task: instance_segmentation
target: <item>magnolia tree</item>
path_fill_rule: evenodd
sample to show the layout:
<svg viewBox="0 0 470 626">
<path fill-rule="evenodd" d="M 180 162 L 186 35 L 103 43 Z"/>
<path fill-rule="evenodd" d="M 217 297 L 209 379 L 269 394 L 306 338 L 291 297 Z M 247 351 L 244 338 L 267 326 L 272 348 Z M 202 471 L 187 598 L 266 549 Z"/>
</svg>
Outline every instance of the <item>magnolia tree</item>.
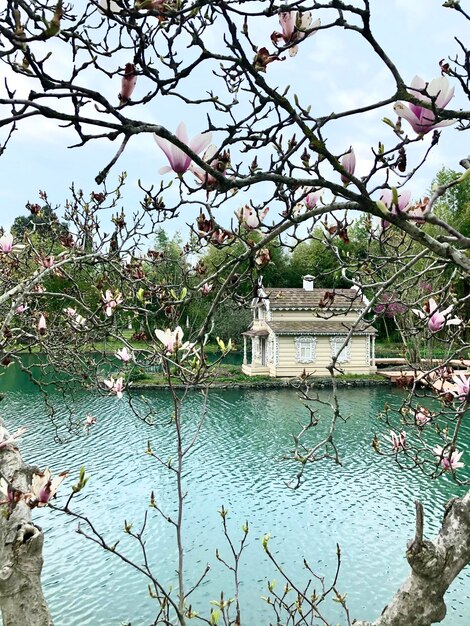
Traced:
<svg viewBox="0 0 470 626">
<path fill-rule="evenodd" d="M 212 320 L 219 307 L 246 308 L 259 289 L 259 279 L 270 266 L 274 245 L 292 251 L 307 241 L 318 240 L 337 260 L 318 315 L 331 318 L 336 277 L 366 294 L 368 303 L 345 339 L 342 350 L 358 325 L 389 317 L 398 327 L 410 366 L 415 369 L 414 381 L 399 410 L 384 407 L 382 418 L 387 428 L 372 441 L 375 452 L 437 480 L 444 472 L 462 485 L 466 482 L 460 434 L 469 399 L 467 323 L 470 238 L 437 207 L 447 191 L 461 186 L 470 173 L 470 161 L 461 154 L 461 173 L 433 188 L 414 195 L 414 182 L 437 147 L 442 133 L 459 133 L 469 128 L 470 111 L 452 101 L 457 92 L 461 103 L 470 97 L 469 52 L 459 39 L 449 41 L 449 58 L 435 59 L 436 75 L 413 77 L 413 67 L 399 68 L 372 32 L 373 9 L 370 2 L 276 2 L 179 0 L 94 0 L 76 5 L 46 0 L 14 0 L 0 12 L 1 57 L 5 77 L 0 92 L 2 154 L 14 144 L 16 132 L 32 120 L 54 120 L 78 150 L 94 143 L 114 150 L 105 162 L 96 162 L 96 187 L 85 192 L 74 185 L 57 221 L 46 191 L 35 201 L 24 199 L 31 219 L 17 236 L 5 231 L 0 238 L 0 354 L 2 368 L 14 363 L 28 373 L 43 392 L 59 437 L 49 392 L 51 385 L 70 409 L 67 429 L 77 437 L 92 430 L 96 418 L 92 414 L 77 422 L 72 405 L 77 384 L 127 403 L 137 418 L 153 423 L 153 408 L 131 389 L 136 376 L 158 366 L 165 375 L 172 405 L 176 455 L 170 464 L 149 441 L 147 452 L 158 470 L 174 474 L 178 515 L 168 516 L 152 493 L 150 502 L 175 530 L 177 585 L 172 591 L 154 574 L 148 560 L 133 562 L 103 535 L 95 521 L 74 510 L 74 502 L 88 481 L 82 470 L 65 501 L 53 500 L 66 473 L 52 477 L 49 470 L 24 466 L 16 446 L 23 429 L 11 434 L 2 426 L 0 452 L 4 515 L 1 524 L 0 595 L 4 624 L 51 624 L 51 619 L 40 587 L 42 532 L 30 519 L 34 507 L 51 506 L 82 521 L 81 533 L 142 573 L 159 605 L 154 624 L 186 624 L 193 619 L 210 624 L 242 624 L 243 609 L 238 598 L 240 557 L 248 535 L 248 524 L 238 545 L 228 534 L 225 508 L 220 511 L 231 560 L 220 558 L 234 575 L 234 595 L 207 614 L 191 605 L 189 594 L 208 576 L 209 568 L 195 581 L 185 567 L 183 468 L 203 426 L 206 405 L 185 430 L 182 423 L 183 390 L 199 385 L 207 398 L 221 359 L 232 348 L 226 338 L 212 337 Z M 444 593 L 470 559 L 470 492 L 449 504 L 436 540 L 424 540 L 422 506 L 416 504 L 416 534 L 406 551 L 411 574 L 374 623 L 378 626 L 426 626 L 444 619 Z M 297 94 L 279 84 L 278 68 L 301 63 L 309 48 L 336 31 L 359 38 L 389 77 L 389 91 L 380 98 L 319 115 L 309 88 Z M 331 360 L 332 392 L 328 403 L 316 395 L 314 381 L 306 375 L 295 382 L 310 415 L 286 457 L 294 471 L 287 488 L 299 488 L 315 461 L 342 459 L 336 435 L 341 416 L 337 388 L 341 350 Z M 354 622 L 335 578 L 328 584 L 307 566 L 312 578 L 321 580 L 320 591 L 313 595 L 279 564 L 265 535 L 262 546 L 287 583 L 282 593 L 270 586 L 268 599 L 278 624 L 327 624 L 323 609 L 327 596 L 336 600 L 344 610 L 344 624 Z M 118 166 L 129 148 L 151 133 L 162 168 L 150 186 L 140 181 L 139 208 L 122 209 L 126 177 Z M 367 170 L 357 171 L 355 146 L 329 139 L 344 122 L 387 116 L 371 147 Z M 189 227 L 181 258 L 148 246 L 158 228 L 181 215 Z M 44 377 L 26 365 L 21 353 L 40 350 Z M 214 267 L 206 267 L 200 256 L 210 247 L 223 251 Z M 186 122 L 173 119 L 174 103 L 201 133 L 190 138 Z M 219 344 L 219 360 L 209 362 L 204 350 L 212 338 Z M 153 102 L 172 120 L 165 126 L 152 121 Z M 470 19 L 458 1 L 448 1 L 442 10 Z M 327 437 L 316 435 L 320 407 L 329 424 Z M 146 552 L 143 529 L 124 528 Z M 363 245 L 355 246 L 349 235 L 359 221 Z M 204 317 L 188 314 L 204 301 Z"/>
</svg>

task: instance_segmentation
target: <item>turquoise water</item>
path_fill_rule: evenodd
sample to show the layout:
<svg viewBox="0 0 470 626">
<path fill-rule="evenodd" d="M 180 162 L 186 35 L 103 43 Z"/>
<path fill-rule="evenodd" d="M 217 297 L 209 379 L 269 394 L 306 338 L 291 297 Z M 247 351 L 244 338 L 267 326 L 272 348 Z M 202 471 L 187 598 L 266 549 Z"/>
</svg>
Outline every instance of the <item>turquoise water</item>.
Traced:
<svg viewBox="0 0 470 626">
<path fill-rule="evenodd" d="M 267 531 L 271 534 L 270 547 L 293 578 L 305 582 L 304 556 L 315 571 L 328 577 L 335 568 L 336 542 L 342 547 L 342 564 L 338 587 L 346 596 L 352 617 L 371 619 L 378 615 L 409 569 L 404 556 L 406 541 L 414 535 L 414 499 L 424 501 L 428 537 L 436 531 L 446 500 L 463 492 L 445 477 L 432 482 L 420 475 L 401 471 L 392 461 L 374 454 L 369 443 L 380 426 L 375 416 L 385 403 L 400 404 L 403 392 L 387 387 L 348 390 L 341 391 L 341 407 L 350 419 L 339 427 L 338 438 L 343 467 L 325 461 L 309 468 L 305 484 L 297 492 L 287 489 L 283 481 L 292 477 L 295 468 L 280 460 L 292 444 L 291 436 L 307 413 L 292 390 L 211 391 L 207 416 L 195 449 L 187 463 L 184 481 L 188 492 L 184 528 L 188 588 L 197 580 L 208 562 L 212 565 L 208 578 L 191 597 L 195 611 L 208 616 L 211 600 L 234 595 L 231 578 L 214 556 L 218 547 L 222 556 L 229 556 L 217 510 L 223 505 L 230 510 L 228 524 L 234 539 L 242 536 L 241 526 L 247 518 L 250 524 L 249 541 L 240 566 L 242 625 L 268 626 L 276 618 L 260 597 L 267 594 L 266 581 L 275 579 L 280 590 L 283 581 L 265 555 L 260 540 Z M 57 430 L 50 423 L 40 395 L 12 366 L 0 384 L 8 393 L 0 408 L 10 428 L 22 425 L 29 427 L 20 449 L 27 461 L 59 471 L 67 469 L 71 475 L 61 489 L 64 496 L 75 481 L 80 466 L 84 464 L 91 480 L 74 507 L 89 517 L 111 544 L 118 540 L 120 549 L 139 563 L 143 562 L 138 546 L 123 531 L 124 519 L 138 527 L 146 510 L 150 512 L 145 536 L 149 559 L 154 571 L 168 584 L 176 585 L 176 550 L 172 529 L 148 503 L 152 489 L 159 505 L 171 515 L 175 510 L 175 489 L 170 473 L 145 454 L 148 439 L 164 459 L 174 455 L 174 434 L 170 421 L 172 409 L 168 393 L 146 392 L 142 398 L 156 410 L 156 423 L 152 427 L 137 418 L 126 400 L 79 392 L 74 399 L 75 414 L 69 416 L 62 398 L 55 396 Z M 57 626 L 115 626 L 132 621 L 132 626 L 150 624 L 156 617 L 155 601 L 149 597 L 146 579 L 118 559 L 76 533 L 77 522 L 55 511 L 44 509 L 35 513 L 35 521 L 46 530 L 43 586 Z M 464 572 L 449 593 L 445 626 L 458 626 L 470 622 L 470 577 Z M 82 420 L 90 412 L 98 419 L 91 433 L 71 436 L 66 444 L 54 440 L 64 423 Z M 188 437 L 203 403 L 200 394 L 190 393 L 183 408 Z M 325 609 L 332 622 L 346 624 L 334 602 Z M 136 391 L 135 403 L 142 406 Z"/>
</svg>

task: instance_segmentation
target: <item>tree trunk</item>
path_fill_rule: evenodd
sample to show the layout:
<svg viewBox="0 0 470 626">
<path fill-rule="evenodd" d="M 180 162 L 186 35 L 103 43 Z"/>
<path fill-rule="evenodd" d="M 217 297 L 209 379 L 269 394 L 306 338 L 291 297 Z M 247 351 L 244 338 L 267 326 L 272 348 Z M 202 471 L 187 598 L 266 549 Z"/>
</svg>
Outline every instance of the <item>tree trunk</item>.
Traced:
<svg viewBox="0 0 470 626">
<path fill-rule="evenodd" d="M 43 534 L 42 529 L 32 523 L 30 508 L 22 499 L 15 504 L 3 504 L 0 509 L 0 606 L 4 626 L 52 626 L 52 620 L 42 591 L 40 578 L 43 562 L 42 554 L 43 542 Z M 30 491 L 32 468 L 25 465 L 18 451 L 10 445 L 0 450 L 0 472 L 18 492 L 26 493 Z"/>
<path fill-rule="evenodd" d="M 444 598 L 445 593 L 455 578 L 470 561 L 470 490 L 464 497 L 451 500 L 447 505 L 439 534 L 434 541 L 425 541 L 422 537 L 422 520 L 420 516 L 418 502 L 417 531 L 415 539 L 409 543 L 406 555 L 412 572 L 376 621 L 372 622 L 355 622 L 355 626 L 428 626 L 442 621 L 447 613 Z"/>
</svg>

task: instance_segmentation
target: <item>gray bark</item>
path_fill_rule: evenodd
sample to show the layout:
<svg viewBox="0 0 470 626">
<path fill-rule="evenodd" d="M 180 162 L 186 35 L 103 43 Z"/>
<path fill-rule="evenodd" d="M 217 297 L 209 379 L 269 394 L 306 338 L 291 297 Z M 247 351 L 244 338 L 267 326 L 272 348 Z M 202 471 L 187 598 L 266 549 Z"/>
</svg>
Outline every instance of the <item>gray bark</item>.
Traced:
<svg viewBox="0 0 470 626">
<path fill-rule="evenodd" d="M 422 520 L 418 511 L 416 539 L 409 543 L 406 556 L 412 570 L 407 579 L 383 611 L 380 617 L 373 622 L 355 622 L 355 626 L 429 626 L 443 620 L 446 613 L 444 595 L 451 584 L 461 571 L 470 561 L 470 490 L 463 498 L 451 500 L 447 505 L 439 534 L 433 541 L 422 540 Z"/>
<path fill-rule="evenodd" d="M 42 530 L 32 522 L 31 509 L 22 499 L 15 504 L 3 504 L 0 508 L 0 607 L 4 626 L 52 626 L 52 620 L 42 591 L 41 582 L 43 535 Z M 23 493 L 30 492 L 32 469 L 25 465 L 18 451 L 11 445 L 0 450 L 0 471 L 15 489 Z"/>
</svg>

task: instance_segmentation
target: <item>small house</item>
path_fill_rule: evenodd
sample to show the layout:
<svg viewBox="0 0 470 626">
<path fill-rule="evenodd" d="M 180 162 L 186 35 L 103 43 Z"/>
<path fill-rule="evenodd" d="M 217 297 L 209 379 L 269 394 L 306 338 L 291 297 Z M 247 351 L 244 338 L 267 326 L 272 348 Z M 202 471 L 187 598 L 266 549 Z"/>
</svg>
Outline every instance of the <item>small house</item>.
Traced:
<svg viewBox="0 0 470 626">
<path fill-rule="evenodd" d="M 376 372 L 374 349 L 376 330 L 366 321 L 359 319 L 369 301 L 356 288 L 342 289 L 314 288 L 313 276 L 304 276 L 302 288 L 264 288 L 260 285 L 256 296 L 252 302 L 253 319 L 249 329 L 243 333 L 244 343 L 244 353 L 242 371 L 249 376 L 264 375 L 275 377 L 298 377 L 305 371 L 310 374 L 324 376 L 328 374 L 327 366 L 331 363 L 332 356 L 338 355 L 337 366 L 348 374 L 370 374 Z M 247 359 L 249 341 L 251 341 L 251 364 Z M 347 344 L 341 349 L 348 336 Z"/>
</svg>

